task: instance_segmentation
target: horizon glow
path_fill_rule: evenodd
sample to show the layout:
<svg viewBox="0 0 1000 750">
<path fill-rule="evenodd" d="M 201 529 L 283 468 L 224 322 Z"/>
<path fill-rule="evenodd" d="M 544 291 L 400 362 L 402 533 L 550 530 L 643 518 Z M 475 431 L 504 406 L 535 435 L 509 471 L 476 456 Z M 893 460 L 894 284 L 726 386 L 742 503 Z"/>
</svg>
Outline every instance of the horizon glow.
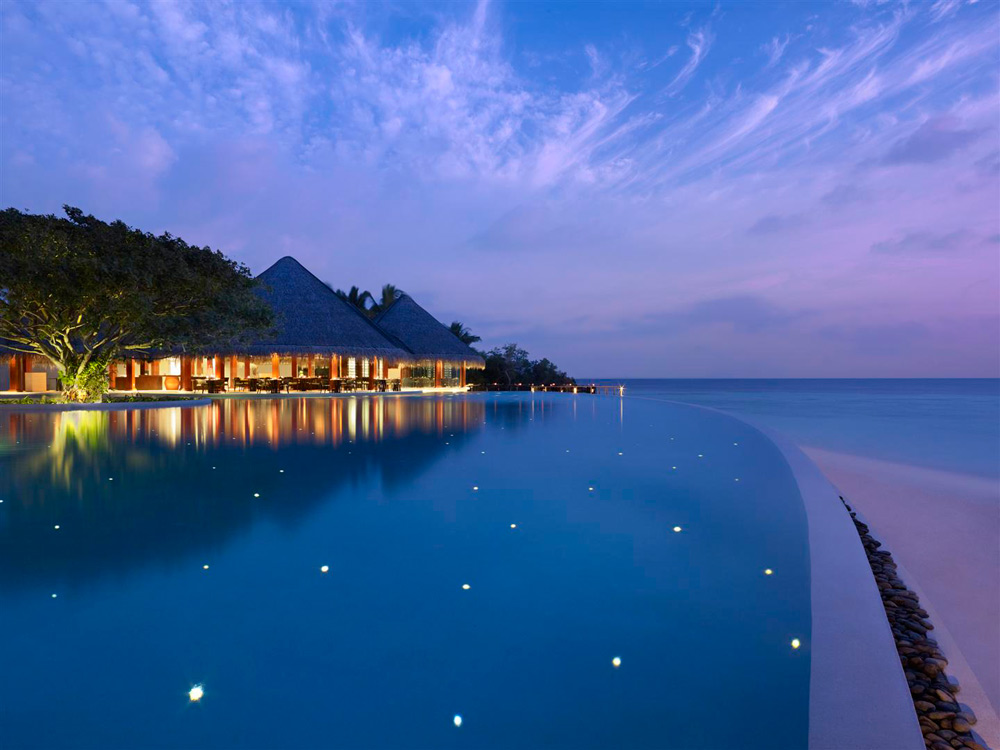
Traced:
<svg viewBox="0 0 1000 750">
<path fill-rule="evenodd" d="M 287 254 L 336 287 L 398 285 L 446 325 L 460 319 L 490 347 L 513 341 L 579 377 L 1000 377 L 1000 7 L 996 0 L 937 0 L 932 3 L 637 5 L 232 3 L 7 1 L 0 6 L 3 46 L 0 205 L 57 214 L 62 204 L 218 249 L 259 273 Z"/>
</svg>

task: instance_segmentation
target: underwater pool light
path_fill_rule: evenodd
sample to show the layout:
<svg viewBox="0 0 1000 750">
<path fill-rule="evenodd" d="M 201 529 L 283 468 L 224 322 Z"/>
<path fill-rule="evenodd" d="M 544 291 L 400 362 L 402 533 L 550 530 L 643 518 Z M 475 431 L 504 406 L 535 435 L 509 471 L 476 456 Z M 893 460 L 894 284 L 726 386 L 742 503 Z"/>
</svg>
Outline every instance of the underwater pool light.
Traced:
<svg viewBox="0 0 1000 750">
<path fill-rule="evenodd" d="M 453 722 L 455 727 L 461 727 L 463 722 L 462 716 L 456 714 L 453 718 Z"/>
<path fill-rule="evenodd" d="M 676 533 L 678 533 L 682 531 L 682 527 L 678 526 L 674 526 L 672 530 Z"/>
<path fill-rule="evenodd" d="M 801 644 L 799 638 L 795 638 L 791 640 L 791 645 L 793 649 L 797 649 L 799 648 Z"/>
<path fill-rule="evenodd" d="M 201 700 L 204 694 L 204 690 L 202 684 L 195 684 L 188 692 L 190 702 L 197 702 Z"/>
<path fill-rule="evenodd" d="M 615 669 L 619 668 L 621 664 L 621 658 L 617 656 L 612 659 L 612 664 Z"/>
</svg>

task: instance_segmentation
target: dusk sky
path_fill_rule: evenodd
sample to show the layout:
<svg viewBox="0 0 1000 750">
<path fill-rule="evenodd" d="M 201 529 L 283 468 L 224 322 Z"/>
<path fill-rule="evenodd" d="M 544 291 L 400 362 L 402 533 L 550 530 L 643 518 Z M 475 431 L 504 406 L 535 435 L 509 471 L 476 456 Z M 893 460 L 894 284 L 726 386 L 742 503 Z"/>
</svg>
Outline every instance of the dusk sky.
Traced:
<svg viewBox="0 0 1000 750">
<path fill-rule="evenodd" d="M 1000 11 L 995 1 L 665 4 L 460 4 L 23 2 L 3 0 L 0 84 L 0 204 L 36 212 L 58 212 L 62 204 L 222 250 L 258 272 L 288 254 L 337 287 L 398 285 L 445 323 L 459 318 L 490 346 L 514 341 L 581 377 L 698 377 L 999 376 L 1000 367 Z"/>
</svg>

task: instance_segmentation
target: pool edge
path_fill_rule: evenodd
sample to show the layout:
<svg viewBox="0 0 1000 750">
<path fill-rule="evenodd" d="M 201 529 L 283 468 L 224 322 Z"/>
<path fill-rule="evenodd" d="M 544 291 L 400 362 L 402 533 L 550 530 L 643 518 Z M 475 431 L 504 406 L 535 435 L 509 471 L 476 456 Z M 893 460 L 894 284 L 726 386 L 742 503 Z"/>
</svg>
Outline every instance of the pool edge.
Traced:
<svg viewBox="0 0 1000 750">
<path fill-rule="evenodd" d="M 784 456 L 798 484 L 807 517 L 811 572 L 811 600 L 812 622 L 808 747 L 812 750 L 844 750 L 882 748 L 923 750 L 925 745 L 882 601 L 862 544 L 836 489 L 812 460 L 795 443 L 782 434 L 747 422 L 771 440 Z"/>
<path fill-rule="evenodd" d="M 816 464 L 788 437 L 742 416 L 710 407 L 659 397 L 625 396 L 629 399 L 658 401 L 717 413 L 743 423 L 760 433 L 781 452 L 797 484 L 807 517 L 810 569 L 811 639 L 808 750 L 924 750 L 925 744 L 891 630 L 874 577 L 858 533 L 837 491 Z"/>
</svg>

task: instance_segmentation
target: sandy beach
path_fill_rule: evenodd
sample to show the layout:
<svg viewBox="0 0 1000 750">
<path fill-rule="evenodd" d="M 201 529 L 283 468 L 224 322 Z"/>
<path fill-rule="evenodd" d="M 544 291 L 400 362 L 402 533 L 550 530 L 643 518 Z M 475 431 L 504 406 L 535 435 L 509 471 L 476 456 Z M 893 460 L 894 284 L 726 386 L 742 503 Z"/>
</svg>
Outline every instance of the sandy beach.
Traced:
<svg viewBox="0 0 1000 750">
<path fill-rule="evenodd" d="M 992 748 L 1000 747 L 1000 540 L 1000 499 L 997 484 L 988 479 L 875 460 L 803 446 L 803 450 L 814 460 L 853 507 L 868 521 L 873 533 L 893 555 L 907 584 L 917 593 L 935 625 L 934 635 L 950 662 L 949 672 L 961 682 L 960 700 L 974 710 L 979 720 L 974 729 Z"/>
</svg>

